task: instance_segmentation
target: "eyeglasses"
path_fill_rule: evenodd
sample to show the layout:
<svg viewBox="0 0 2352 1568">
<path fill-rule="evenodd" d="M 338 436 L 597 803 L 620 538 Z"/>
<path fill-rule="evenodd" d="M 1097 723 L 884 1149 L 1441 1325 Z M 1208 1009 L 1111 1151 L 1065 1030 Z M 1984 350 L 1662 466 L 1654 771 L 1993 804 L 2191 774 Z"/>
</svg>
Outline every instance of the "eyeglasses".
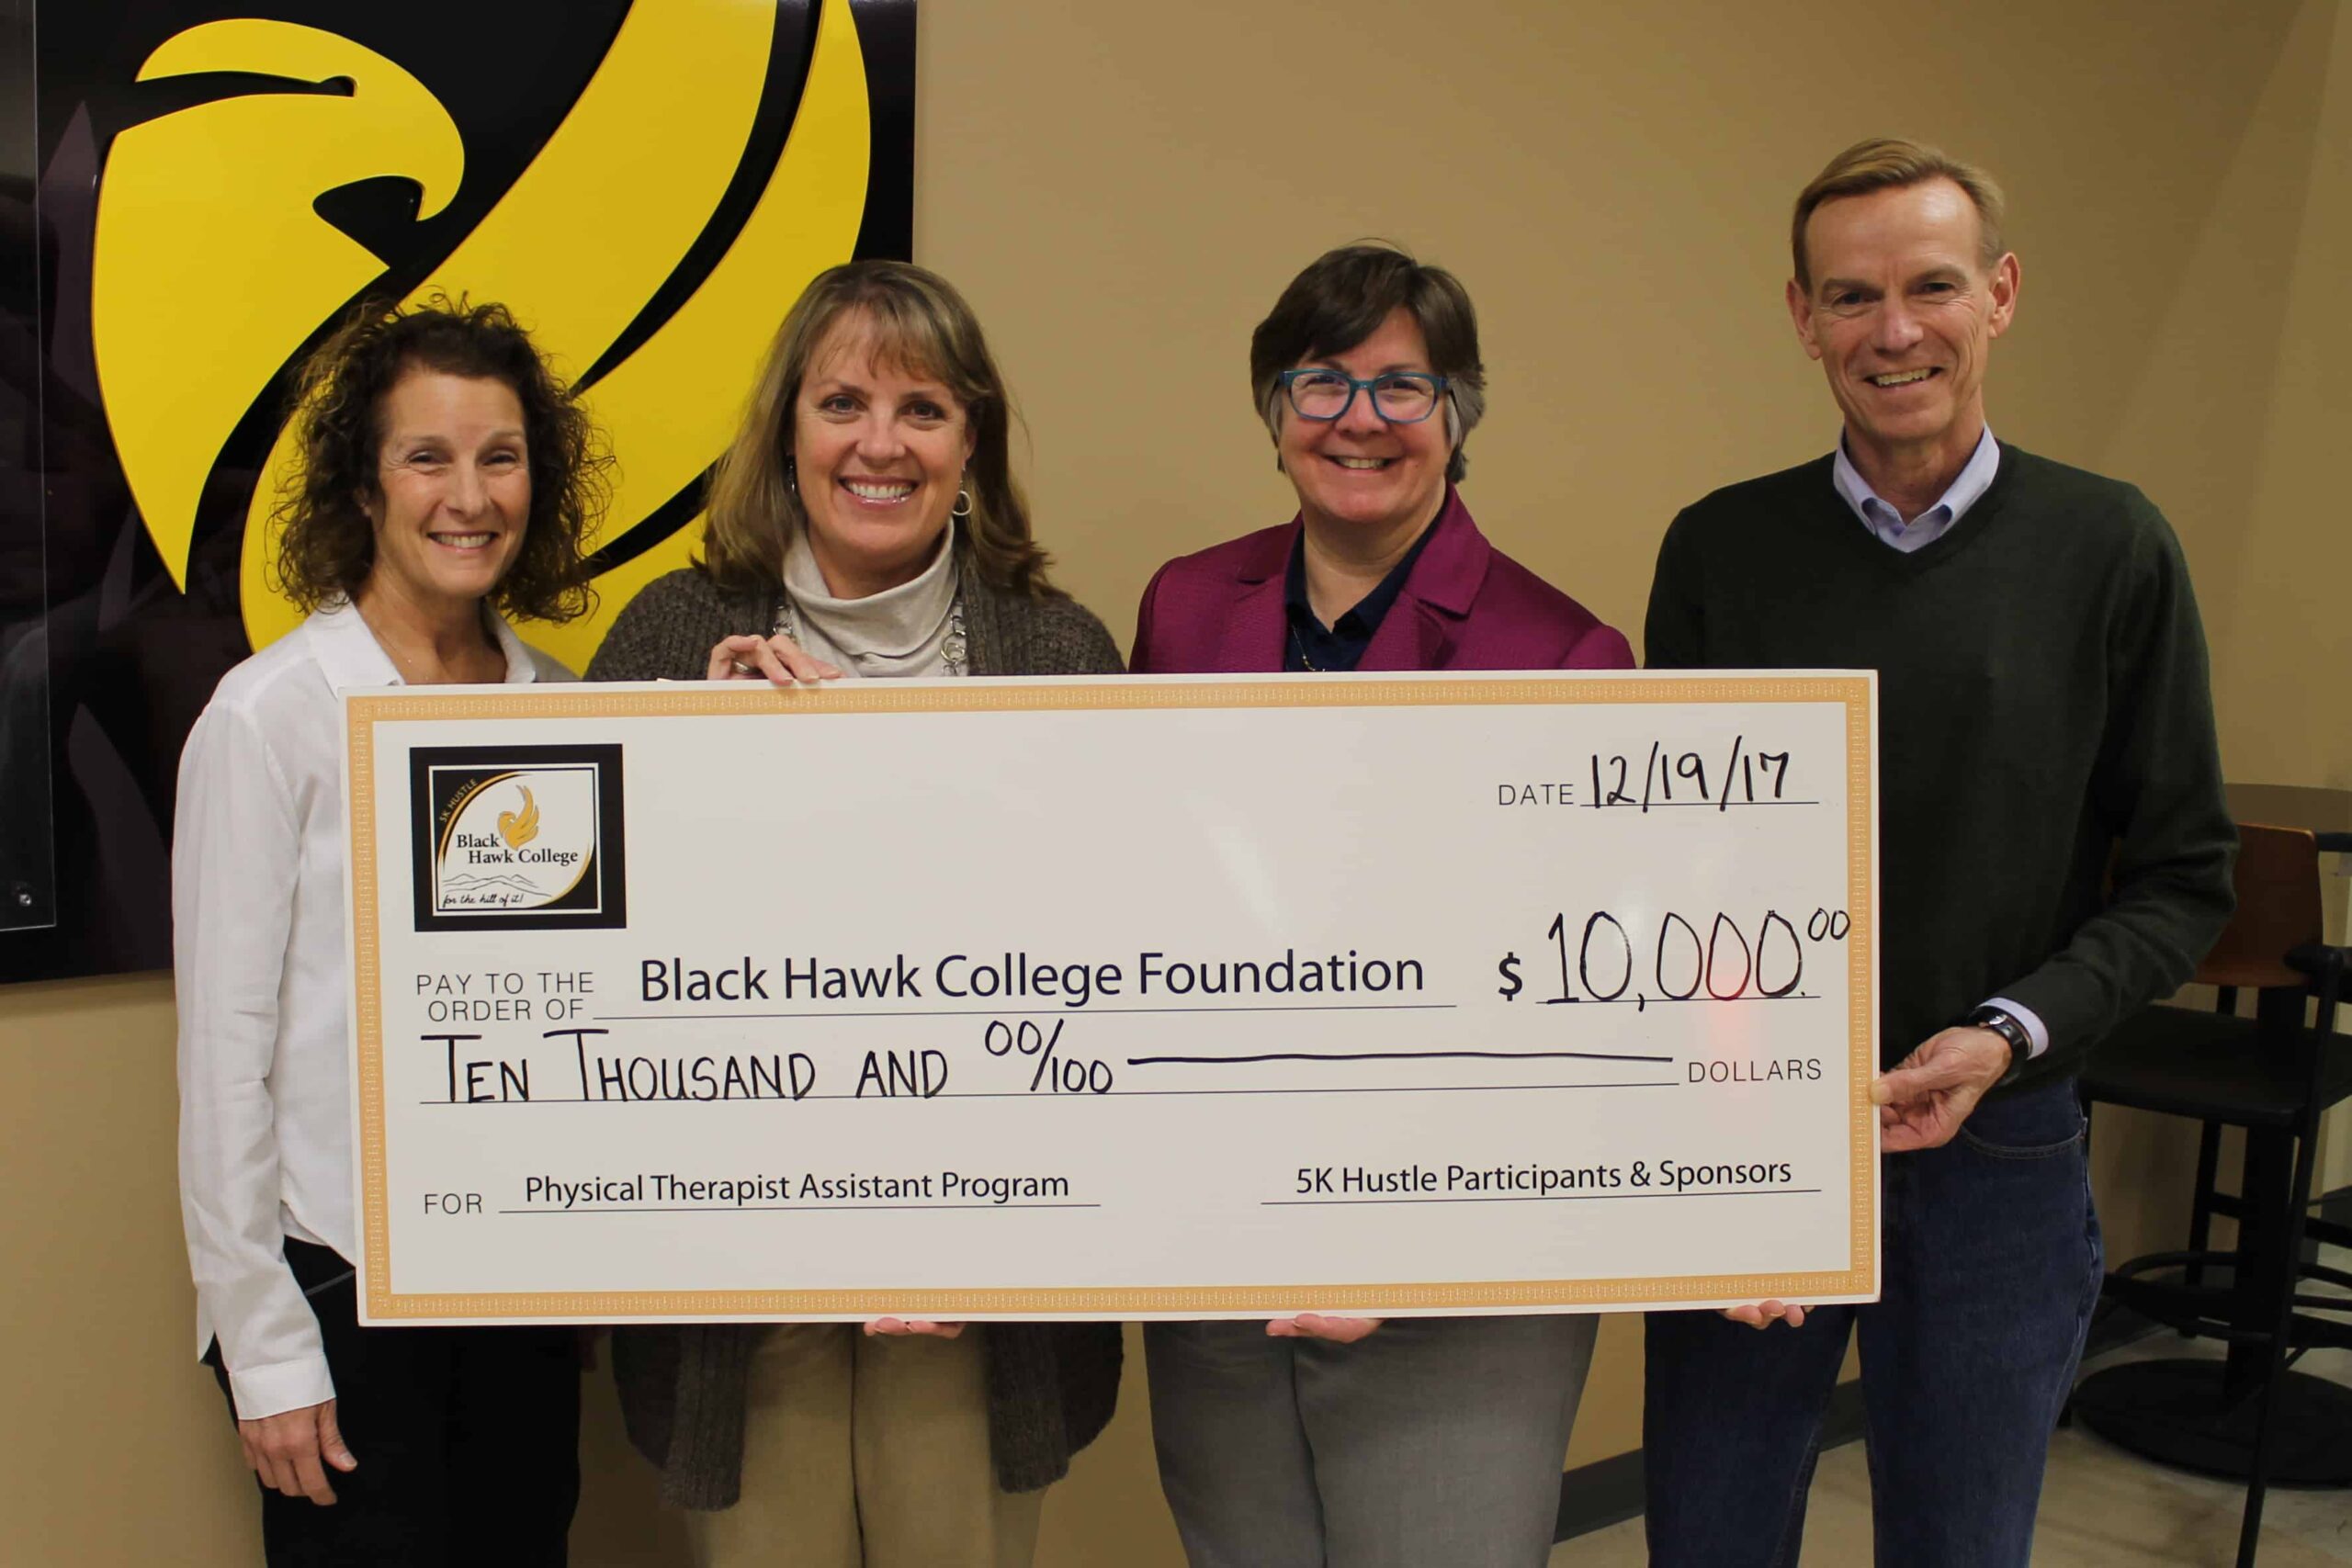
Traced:
<svg viewBox="0 0 2352 1568">
<path fill-rule="evenodd" d="M 1294 410 L 1303 418 L 1322 422 L 1337 421 L 1350 410 L 1359 390 L 1368 392 L 1375 413 L 1390 423 L 1416 423 L 1425 420 L 1435 411 L 1449 384 L 1447 378 L 1421 372 L 1393 372 L 1369 378 L 1358 378 L 1333 368 L 1311 367 L 1284 370 L 1277 376 Z"/>
</svg>

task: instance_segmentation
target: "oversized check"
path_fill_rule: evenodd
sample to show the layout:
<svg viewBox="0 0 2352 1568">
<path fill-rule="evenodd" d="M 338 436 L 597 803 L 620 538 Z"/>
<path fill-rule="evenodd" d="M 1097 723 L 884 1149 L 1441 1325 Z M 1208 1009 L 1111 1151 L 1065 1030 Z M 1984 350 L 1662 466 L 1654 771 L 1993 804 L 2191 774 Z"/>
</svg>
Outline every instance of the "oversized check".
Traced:
<svg viewBox="0 0 2352 1568">
<path fill-rule="evenodd" d="M 356 1140 L 366 1321 L 1098 1317 L 1506 1312 L 1869 1299 L 1878 1292 L 1873 681 L 1867 673 L 860 682 L 797 691 L 734 683 L 426 689 L 347 697 Z"/>
</svg>

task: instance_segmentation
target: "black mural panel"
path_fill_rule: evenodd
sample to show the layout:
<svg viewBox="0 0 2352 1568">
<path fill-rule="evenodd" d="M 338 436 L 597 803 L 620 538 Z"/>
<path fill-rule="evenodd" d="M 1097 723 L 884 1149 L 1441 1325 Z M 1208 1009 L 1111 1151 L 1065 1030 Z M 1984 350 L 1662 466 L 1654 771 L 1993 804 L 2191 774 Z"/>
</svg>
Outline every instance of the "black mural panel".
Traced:
<svg viewBox="0 0 2352 1568">
<path fill-rule="evenodd" d="M 10 0 L 0 7 L 0 932 L 47 928 L 55 920 L 52 815 L 51 803 L 48 650 L 40 434 L 42 359 L 38 296 L 41 269 L 54 266 L 53 247 L 43 247 L 32 221 L 33 171 L 38 167 L 34 113 L 30 0 Z"/>
<path fill-rule="evenodd" d="M 849 255 L 908 255 L 911 224 L 915 0 L 567 0 L 560 6 L 339 0 L 6 0 L 0 83 L 0 981 L 168 965 L 168 836 L 180 743 L 221 673 L 297 621 L 266 584 L 259 524 L 288 468 L 280 440 L 293 367 L 349 308 L 439 290 L 506 302 L 585 392 L 625 475 L 598 545 L 600 610 L 582 626 L 525 633 L 577 669 L 637 585 L 684 558 L 698 521 L 702 478 L 723 446 L 759 350 L 808 276 Z"/>
</svg>

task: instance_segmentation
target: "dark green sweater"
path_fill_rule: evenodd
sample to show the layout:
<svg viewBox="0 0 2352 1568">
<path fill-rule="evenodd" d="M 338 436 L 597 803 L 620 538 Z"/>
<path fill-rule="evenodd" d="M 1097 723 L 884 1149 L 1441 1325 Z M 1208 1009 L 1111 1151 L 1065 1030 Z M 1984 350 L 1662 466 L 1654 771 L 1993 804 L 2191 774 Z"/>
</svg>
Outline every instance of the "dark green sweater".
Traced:
<svg viewBox="0 0 2352 1568">
<path fill-rule="evenodd" d="M 1676 517 L 1662 546 L 1645 626 L 1651 668 L 1862 668 L 1880 671 L 1881 1056 L 1890 1066 L 1975 1006 L 2001 995 L 2034 1010 L 2050 1030 L 2051 1050 L 2029 1065 L 2019 1086 L 2066 1073 L 2128 1011 L 2184 984 L 2230 914 L 2235 836 L 2224 802 L 2203 637 L 2179 544 L 2161 514 L 2137 490 L 2003 445 L 1994 484 L 1946 535 L 1910 555 L 1874 538 L 1833 488 L 1830 457 L 1713 492 Z"/>
</svg>

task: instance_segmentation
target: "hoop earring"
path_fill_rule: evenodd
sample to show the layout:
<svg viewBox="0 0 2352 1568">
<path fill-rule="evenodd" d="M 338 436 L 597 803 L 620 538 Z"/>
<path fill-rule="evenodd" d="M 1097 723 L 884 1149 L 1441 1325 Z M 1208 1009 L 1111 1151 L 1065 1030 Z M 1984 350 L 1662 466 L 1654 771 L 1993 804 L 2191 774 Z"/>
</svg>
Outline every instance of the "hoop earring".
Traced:
<svg viewBox="0 0 2352 1568">
<path fill-rule="evenodd" d="M 951 510 L 951 517 L 959 520 L 967 520 L 972 515 L 973 506 L 972 499 L 967 490 L 959 487 L 956 504 Z"/>
</svg>

